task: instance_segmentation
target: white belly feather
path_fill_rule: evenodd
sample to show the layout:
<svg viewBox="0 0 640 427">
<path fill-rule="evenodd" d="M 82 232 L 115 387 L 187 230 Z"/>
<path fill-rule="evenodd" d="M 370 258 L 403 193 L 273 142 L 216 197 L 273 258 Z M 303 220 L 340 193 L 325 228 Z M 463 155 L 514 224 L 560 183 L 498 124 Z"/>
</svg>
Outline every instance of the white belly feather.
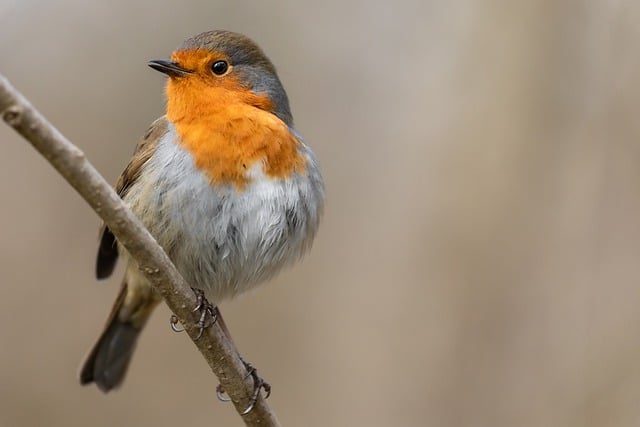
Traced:
<svg viewBox="0 0 640 427">
<path fill-rule="evenodd" d="M 233 186 L 211 186 L 207 177 L 195 167 L 191 155 L 175 142 L 176 132 L 171 125 L 169 131 L 160 141 L 156 152 L 144 166 L 144 171 L 125 196 L 125 200 L 164 249 L 190 285 L 204 290 L 209 300 L 214 303 L 242 292 L 271 277 L 283 267 L 299 259 L 310 247 L 316 232 L 323 205 L 323 185 L 315 158 L 309 149 L 304 146 L 302 154 L 308 158 L 307 172 L 285 180 L 266 177 L 259 162 L 249 172 L 250 182 L 242 193 Z"/>
</svg>

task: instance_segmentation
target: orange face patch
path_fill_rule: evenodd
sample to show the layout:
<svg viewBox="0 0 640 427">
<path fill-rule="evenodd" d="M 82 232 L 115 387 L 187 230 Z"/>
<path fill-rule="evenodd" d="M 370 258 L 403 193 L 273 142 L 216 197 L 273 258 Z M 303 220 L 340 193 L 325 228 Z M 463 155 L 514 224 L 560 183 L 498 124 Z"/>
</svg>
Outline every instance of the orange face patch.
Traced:
<svg viewBox="0 0 640 427">
<path fill-rule="evenodd" d="M 198 168 L 205 172 L 214 184 L 233 184 L 240 189 L 248 184 L 247 171 L 257 162 L 263 162 L 264 173 L 271 178 L 285 178 L 296 172 L 304 172 L 306 161 L 297 150 L 301 143 L 290 132 L 288 126 L 273 114 L 273 104 L 266 96 L 253 93 L 239 81 L 232 68 L 223 76 L 215 76 L 209 68 L 214 61 L 227 59 L 217 53 L 204 50 L 180 51 L 173 54 L 172 60 L 194 73 L 178 78 L 170 78 L 167 84 L 167 118 L 174 124 L 181 139 L 180 144 L 190 151 Z"/>
</svg>

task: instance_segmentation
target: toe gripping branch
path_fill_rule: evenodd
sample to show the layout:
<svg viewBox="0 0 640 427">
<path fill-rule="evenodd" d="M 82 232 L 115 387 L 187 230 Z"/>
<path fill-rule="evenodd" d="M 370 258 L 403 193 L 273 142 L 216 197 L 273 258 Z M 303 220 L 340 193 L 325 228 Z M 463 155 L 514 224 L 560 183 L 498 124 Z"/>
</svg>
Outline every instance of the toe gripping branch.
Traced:
<svg viewBox="0 0 640 427">
<path fill-rule="evenodd" d="M 196 306 L 192 312 L 200 311 L 200 317 L 197 324 L 199 331 L 198 336 L 194 339 L 197 341 L 202 337 L 204 330 L 216 323 L 219 313 L 218 308 L 207 301 L 203 291 L 199 289 L 192 288 L 197 298 Z M 247 371 L 245 379 L 251 377 L 254 384 L 254 390 L 247 408 L 240 415 L 248 415 L 254 408 L 260 395 L 261 390 L 265 391 L 264 399 L 267 399 L 271 394 L 271 385 L 263 380 L 257 373 L 257 369 L 240 357 Z M 225 391 L 222 385 L 218 384 L 216 388 L 216 394 L 219 401 L 227 402 L 232 400 L 225 396 Z M 179 319 L 173 313 L 170 317 L 170 327 L 175 332 L 183 332 L 184 328 L 178 328 Z"/>
<path fill-rule="evenodd" d="M 250 399 L 249 404 L 245 410 L 240 415 L 246 415 L 250 413 L 255 406 L 260 395 L 261 390 L 264 389 L 265 393 L 264 398 L 267 399 L 271 394 L 271 385 L 262 379 L 258 374 L 256 368 L 249 363 L 245 362 L 244 359 L 240 358 L 247 370 L 247 374 L 244 379 L 251 377 L 254 384 L 254 391 Z M 221 383 L 216 388 L 216 394 L 219 401 L 228 402 L 232 399 L 225 397 L 225 392 Z"/>
<path fill-rule="evenodd" d="M 200 312 L 200 317 L 197 324 L 199 332 L 195 340 L 197 341 L 202 337 L 204 330 L 212 326 L 216 322 L 219 313 L 217 307 L 208 302 L 202 290 L 198 289 L 192 288 L 197 298 L 196 306 L 193 310 L 193 312 Z M 170 323 L 171 329 L 175 332 L 180 332 L 184 331 L 184 328 L 178 328 L 179 319 L 173 313 L 170 317 Z"/>
</svg>

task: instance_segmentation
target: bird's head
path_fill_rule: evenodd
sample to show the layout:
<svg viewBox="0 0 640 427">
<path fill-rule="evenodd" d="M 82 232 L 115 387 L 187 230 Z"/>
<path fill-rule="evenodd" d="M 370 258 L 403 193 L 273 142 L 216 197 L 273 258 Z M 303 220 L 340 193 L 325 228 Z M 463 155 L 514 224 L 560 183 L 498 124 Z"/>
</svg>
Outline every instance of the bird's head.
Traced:
<svg viewBox="0 0 640 427">
<path fill-rule="evenodd" d="M 187 113 L 205 113 L 237 103 L 248 104 L 274 114 L 291 128 L 293 121 L 286 93 L 278 77 L 274 66 L 259 47 L 250 39 L 242 34 L 226 31 L 209 31 L 188 39 L 172 54 L 170 60 L 151 60 L 148 66 L 169 76 L 167 87 L 167 113 L 169 118 L 179 119 Z"/>
</svg>

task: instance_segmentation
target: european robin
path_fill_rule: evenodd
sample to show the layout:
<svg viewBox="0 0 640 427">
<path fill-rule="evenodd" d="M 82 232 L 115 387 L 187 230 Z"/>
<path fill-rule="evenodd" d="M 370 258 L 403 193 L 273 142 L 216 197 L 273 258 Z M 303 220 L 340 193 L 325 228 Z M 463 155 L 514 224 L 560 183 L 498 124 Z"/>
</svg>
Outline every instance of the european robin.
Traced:
<svg viewBox="0 0 640 427">
<path fill-rule="evenodd" d="M 188 283 L 212 304 L 244 292 L 272 277 L 284 267 L 293 263 L 309 250 L 317 230 L 324 203 L 323 181 L 316 158 L 295 129 L 287 95 L 272 63 L 255 43 L 244 35 L 226 31 L 204 32 L 187 40 L 173 53 L 170 60 L 151 60 L 148 66 L 168 76 L 166 87 L 167 108 L 165 115 L 154 122 L 136 148 L 133 156 L 116 184 L 117 192 L 160 244 Z M 120 253 L 128 264 L 121 288 L 104 330 L 83 364 L 80 374 L 81 384 L 95 383 L 100 390 L 108 392 L 123 381 L 139 335 L 154 309 L 161 300 L 108 228 L 102 227 L 95 274 L 99 280 L 110 276 Z"/>
</svg>

